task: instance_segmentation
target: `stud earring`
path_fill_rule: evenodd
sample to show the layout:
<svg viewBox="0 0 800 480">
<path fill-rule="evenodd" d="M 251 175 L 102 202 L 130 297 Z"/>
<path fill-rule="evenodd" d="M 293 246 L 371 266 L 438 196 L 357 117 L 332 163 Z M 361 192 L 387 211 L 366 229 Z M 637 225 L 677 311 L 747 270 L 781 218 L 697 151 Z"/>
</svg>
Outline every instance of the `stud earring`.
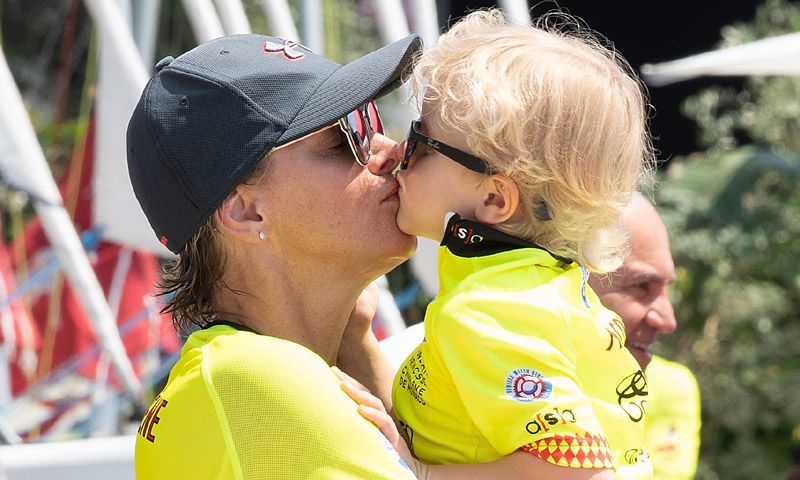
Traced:
<svg viewBox="0 0 800 480">
<path fill-rule="evenodd" d="M 264 240 L 266 237 L 263 231 L 259 231 L 258 234 L 258 236 L 260 240 Z"/>
</svg>

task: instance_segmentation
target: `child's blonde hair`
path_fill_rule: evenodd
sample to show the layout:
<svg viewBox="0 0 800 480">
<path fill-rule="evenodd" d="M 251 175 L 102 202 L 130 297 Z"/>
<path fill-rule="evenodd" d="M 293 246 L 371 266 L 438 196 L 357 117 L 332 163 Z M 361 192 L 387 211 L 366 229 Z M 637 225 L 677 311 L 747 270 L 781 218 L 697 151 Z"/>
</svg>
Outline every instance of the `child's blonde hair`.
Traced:
<svg viewBox="0 0 800 480">
<path fill-rule="evenodd" d="M 624 256 L 626 239 L 616 223 L 641 178 L 650 172 L 654 163 L 652 147 L 646 124 L 646 101 L 642 86 L 628 64 L 613 50 L 603 46 L 596 37 L 576 20 L 562 13 L 546 15 L 535 27 L 509 25 L 500 10 L 476 11 L 455 24 L 439 41 L 438 45 L 424 52 L 417 61 L 412 78 L 412 91 L 419 104 L 430 101 L 432 109 L 425 114 L 435 116 L 445 127 L 463 134 L 472 153 L 486 161 L 495 172 L 505 174 L 519 186 L 523 219 L 498 226 L 506 232 L 535 243 L 556 254 L 571 258 L 595 273 L 616 270 Z"/>
</svg>

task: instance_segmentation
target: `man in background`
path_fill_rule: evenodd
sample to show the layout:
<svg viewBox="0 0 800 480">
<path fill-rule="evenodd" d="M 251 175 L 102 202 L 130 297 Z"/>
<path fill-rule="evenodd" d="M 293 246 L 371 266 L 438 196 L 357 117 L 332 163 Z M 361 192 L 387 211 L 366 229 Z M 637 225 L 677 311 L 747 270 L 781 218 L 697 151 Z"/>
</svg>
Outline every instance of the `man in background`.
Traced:
<svg viewBox="0 0 800 480">
<path fill-rule="evenodd" d="M 671 254 L 666 227 L 652 204 L 642 194 L 636 194 L 620 221 L 629 238 L 630 254 L 620 269 L 605 276 L 591 276 L 589 282 L 605 306 L 619 314 L 625 325 L 627 338 L 625 343 L 646 373 L 649 391 L 648 409 L 645 417 L 646 443 L 654 468 L 654 479 L 659 480 L 686 480 L 694 478 L 700 443 L 700 395 L 695 376 L 684 366 L 651 354 L 649 350 L 659 335 L 673 332 L 676 327 L 674 312 L 668 296 L 668 285 L 675 279 L 675 268 Z"/>
</svg>

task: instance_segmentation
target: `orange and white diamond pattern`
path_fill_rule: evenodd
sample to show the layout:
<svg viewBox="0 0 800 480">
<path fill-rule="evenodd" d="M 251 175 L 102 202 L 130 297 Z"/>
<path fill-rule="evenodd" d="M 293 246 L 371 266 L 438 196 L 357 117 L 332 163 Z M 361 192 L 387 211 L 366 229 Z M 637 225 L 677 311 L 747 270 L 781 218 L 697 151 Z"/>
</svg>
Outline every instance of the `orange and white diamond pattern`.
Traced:
<svg viewBox="0 0 800 480">
<path fill-rule="evenodd" d="M 606 439 L 603 435 L 593 435 L 587 432 L 583 435 L 564 435 L 556 434 L 550 437 L 544 438 L 522 447 L 522 450 L 556 465 L 577 468 L 614 468 L 613 458 Z"/>
</svg>

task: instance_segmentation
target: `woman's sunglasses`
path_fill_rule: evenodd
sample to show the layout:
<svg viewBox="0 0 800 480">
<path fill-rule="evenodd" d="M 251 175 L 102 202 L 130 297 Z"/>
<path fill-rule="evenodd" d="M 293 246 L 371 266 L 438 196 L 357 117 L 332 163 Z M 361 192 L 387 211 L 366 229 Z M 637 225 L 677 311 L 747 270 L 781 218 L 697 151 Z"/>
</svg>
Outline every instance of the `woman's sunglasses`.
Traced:
<svg viewBox="0 0 800 480">
<path fill-rule="evenodd" d="M 409 162 L 419 142 L 449 158 L 463 166 L 475 172 L 483 174 L 490 173 L 490 168 L 484 161 L 477 157 L 439 141 L 433 139 L 421 133 L 420 131 L 421 120 L 413 120 L 406 139 L 406 146 L 403 158 L 399 169 L 404 170 L 408 168 Z"/>
<path fill-rule="evenodd" d="M 384 134 L 384 128 L 377 107 L 371 100 L 334 123 L 272 149 L 270 153 L 301 141 L 324 130 L 338 126 L 345 138 L 358 164 L 365 167 L 369 161 L 371 138 L 376 133 Z"/>
<path fill-rule="evenodd" d="M 367 165 L 371 154 L 370 149 L 371 140 L 374 133 L 384 134 L 384 129 L 383 124 L 376 106 L 371 99 L 364 105 L 356 109 L 338 121 L 339 126 L 344 133 L 350 147 L 356 159 L 357 163 L 363 166 Z"/>
</svg>

